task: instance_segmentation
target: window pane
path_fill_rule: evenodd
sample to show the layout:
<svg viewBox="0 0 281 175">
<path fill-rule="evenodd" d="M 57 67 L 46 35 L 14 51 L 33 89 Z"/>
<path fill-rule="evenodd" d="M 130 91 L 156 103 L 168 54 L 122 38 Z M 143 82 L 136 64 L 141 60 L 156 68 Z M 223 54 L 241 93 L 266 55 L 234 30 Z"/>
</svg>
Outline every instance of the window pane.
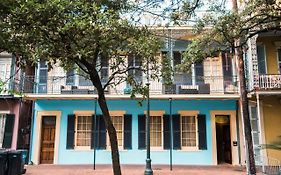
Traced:
<svg viewBox="0 0 281 175">
<path fill-rule="evenodd" d="M 74 70 L 73 69 L 68 71 L 67 70 L 66 77 L 67 75 L 66 81 L 66 85 L 74 85 Z"/>
<path fill-rule="evenodd" d="M 182 138 L 182 146 L 185 147 L 192 147 L 196 146 L 196 120 L 195 116 L 182 116 L 181 119 L 182 120 L 181 122 Z"/>
<path fill-rule="evenodd" d="M 174 66 L 181 64 L 181 58 L 182 60 L 181 56 L 182 57 L 180 52 L 173 52 L 173 62 Z"/>
<path fill-rule="evenodd" d="M 47 73 L 48 73 L 47 69 L 40 69 L 39 74 L 39 83 L 47 83 Z"/>
<path fill-rule="evenodd" d="M 91 131 L 92 125 L 91 116 L 78 116 L 77 121 L 77 133 L 76 142 L 76 146 L 90 146 L 91 135 Z"/>
<path fill-rule="evenodd" d="M 154 147 L 161 147 L 162 145 L 162 122 L 161 118 L 163 117 L 160 116 L 151 116 L 150 121 L 150 133 L 151 137 L 150 138 L 151 146 Z"/>
<path fill-rule="evenodd" d="M 115 127 L 117 135 L 118 145 L 119 146 L 123 146 L 123 116 L 113 116 L 111 117 L 114 128 Z"/>
</svg>

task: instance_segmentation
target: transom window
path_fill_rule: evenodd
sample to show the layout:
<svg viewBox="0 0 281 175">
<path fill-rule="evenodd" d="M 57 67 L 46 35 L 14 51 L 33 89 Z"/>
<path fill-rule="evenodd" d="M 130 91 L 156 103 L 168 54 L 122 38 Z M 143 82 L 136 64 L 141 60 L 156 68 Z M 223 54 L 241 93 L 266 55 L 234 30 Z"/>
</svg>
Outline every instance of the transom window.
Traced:
<svg viewBox="0 0 281 175">
<path fill-rule="evenodd" d="M 91 145 L 91 134 L 92 124 L 92 120 L 91 116 L 77 116 L 76 119 L 77 120 L 76 124 L 77 129 L 76 130 L 76 146 L 85 146 L 87 147 Z"/>
<path fill-rule="evenodd" d="M 197 146 L 196 142 L 197 138 L 196 125 L 196 117 L 194 116 L 181 116 L 181 131 L 182 131 L 181 135 L 181 139 L 182 147 L 195 147 Z"/>
<path fill-rule="evenodd" d="M 150 141 L 151 147 L 162 147 L 162 116 L 150 116 Z"/>
<path fill-rule="evenodd" d="M 117 136 L 118 144 L 119 147 L 122 147 L 123 145 L 123 116 L 113 116 L 111 117 L 114 128 L 115 126 Z"/>
</svg>

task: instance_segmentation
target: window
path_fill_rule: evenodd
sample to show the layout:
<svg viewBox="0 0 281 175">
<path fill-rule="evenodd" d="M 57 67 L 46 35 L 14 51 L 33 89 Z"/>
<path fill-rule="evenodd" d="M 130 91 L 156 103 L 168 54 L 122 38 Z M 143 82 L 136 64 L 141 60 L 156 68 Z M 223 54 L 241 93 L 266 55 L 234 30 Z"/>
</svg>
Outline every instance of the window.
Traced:
<svg viewBox="0 0 281 175">
<path fill-rule="evenodd" d="M 123 125 L 124 121 L 123 123 L 123 116 L 113 116 L 111 117 L 114 128 L 115 126 L 117 137 L 118 143 L 118 147 L 122 147 L 123 149 L 123 127 L 124 129 Z M 109 136 L 108 138 L 108 145 L 110 145 Z"/>
<path fill-rule="evenodd" d="M 43 60 L 40 60 L 38 67 L 39 71 L 39 75 L 38 88 L 38 92 L 41 93 L 46 93 L 47 91 L 47 86 L 48 70 L 47 61 Z"/>
<path fill-rule="evenodd" d="M 76 119 L 76 142 L 75 146 L 80 147 L 90 147 L 91 143 L 91 137 L 92 121 L 92 117 L 90 116 L 77 116 Z"/>
<path fill-rule="evenodd" d="M 68 70 L 66 73 L 66 85 L 74 85 L 75 83 L 75 73 L 74 69 L 70 69 L 72 70 Z"/>
<path fill-rule="evenodd" d="M 5 127 L 5 114 L 0 114 L 0 148 L 2 148 L 3 141 L 4 137 Z"/>
<path fill-rule="evenodd" d="M 162 147 L 162 116 L 150 116 L 150 141 L 151 147 Z"/>
<path fill-rule="evenodd" d="M 194 116 L 181 116 L 181 139 L 182 147 L 196 147 L 197 145 L 197 140 L 196 117 Z"/>
<path fill-rule="evenodd" d="M 136 69 L 131 69 L 128 71 L 128 75 L 131 77 L 132 77 L 138 82 L 142 82 L 142 70 L 140 70 L 140 69 L 142 65 L 141 57 L 139 56 L 134 55 L 130 54 L 128 57 L 128 67 L 130 68 L 134 68 Z"/>
<path fill-rule="evenodd" d="M 108 66 L 109 68 L 109 60 L 107 59 L 102 59 L 101 62 L 101 72 L 100 74 L 102 83 L 106 83 L 108 81 L 109 71 Z"/>
<path fill-rule="evenodd" d="M 257 52 L 258 66 L 258 70 L 259 74 L 266 74 L 266 59 L 265 50 L 265 46 L 261 44 L 258 44 L 257 47 Z"/>
</svg>

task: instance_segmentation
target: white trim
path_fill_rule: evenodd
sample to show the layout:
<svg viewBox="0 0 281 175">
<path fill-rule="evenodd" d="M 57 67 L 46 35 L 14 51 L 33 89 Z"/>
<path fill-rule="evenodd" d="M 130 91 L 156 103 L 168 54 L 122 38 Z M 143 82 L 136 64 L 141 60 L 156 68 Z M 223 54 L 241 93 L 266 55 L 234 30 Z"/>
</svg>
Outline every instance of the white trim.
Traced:
<svg viewBox="0 0 281 175">
<path fill-rule="evenodd" d="M 0 114 L 10 114 L 10 111 L 3 111 L 5 110 L 1 111 L 0 109 Z"/>
<path fill-rule="evenodd" d="M 45 116 L 55 116 L 56 118 L 56 127 L 55 136 L 54 155 L 54 160 L 53 164 L 57 164 L 58 162 L 59 149 L 60 133 L 61 112 L 61 111 L 37 111 L 35 127 L 35 131 L 38 131 L 33 133 L 35 133 L 35 141 L 34 146 L 35 144 L 34 153 L 32 159 L 35 165 L 41 164 L 40 163 L 40 159 L 41 141 L 42 137 L 41 135 L 42 121 L 42 117 Z"/>
<path fill-rule="evenodd" d="M 233 141 L 237 141 L 237 136 L 236 115 L 236 111 L 234 110 L 214 110 L 210 111 L 211 120 L 212 136 L 212 145 L 213 161 L 213 165 L 217 165 L 217 152 L 216 133 L 216 126 L 215 119 L 216 115 L 229 115 L 230 117 L 230 133 L 231 141 L 232 165 L 237 165 L 239 164 L 238 159 L 238 144 L 237 146 L 233 146 Z"/>
</svg>

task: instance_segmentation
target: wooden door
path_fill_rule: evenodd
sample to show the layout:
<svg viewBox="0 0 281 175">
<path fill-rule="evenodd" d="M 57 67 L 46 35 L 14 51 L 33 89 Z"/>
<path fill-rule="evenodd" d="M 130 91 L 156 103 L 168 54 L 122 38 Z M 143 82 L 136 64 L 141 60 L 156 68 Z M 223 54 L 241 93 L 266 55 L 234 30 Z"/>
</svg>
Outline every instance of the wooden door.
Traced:
<svg viewBox="0 0 281 175">
<path fill-rule="evenodd" d="M 53 164 L 54 156 L 55 135 L 55 130 L 56 118 L 55 116 L 43 116 L 42 121 L 41 143 L 40 162 L 42 164 Z"/>
</svg>

